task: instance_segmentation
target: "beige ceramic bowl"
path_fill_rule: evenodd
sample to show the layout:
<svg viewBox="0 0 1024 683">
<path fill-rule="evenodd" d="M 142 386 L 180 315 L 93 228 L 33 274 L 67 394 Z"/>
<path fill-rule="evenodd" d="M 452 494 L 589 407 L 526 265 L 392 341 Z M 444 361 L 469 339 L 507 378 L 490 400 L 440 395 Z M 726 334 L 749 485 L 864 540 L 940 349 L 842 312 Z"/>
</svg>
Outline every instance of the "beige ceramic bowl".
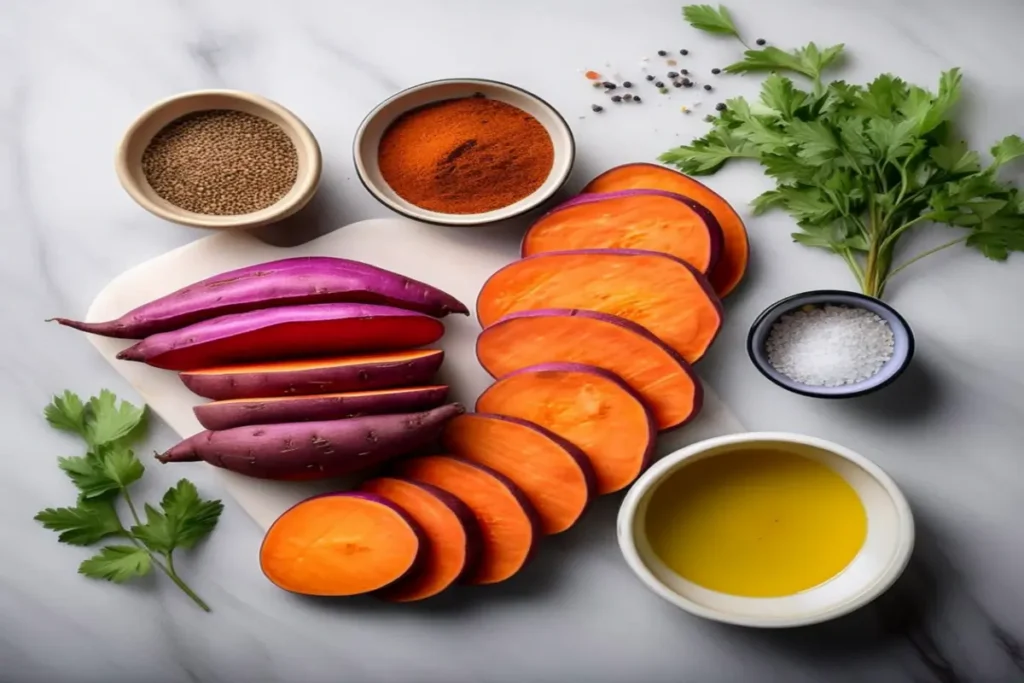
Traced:
<svg viewBox="0 0 1024 683">
<path fill-rule="evenodd" d="M 653 465 L 632 487 L 622 503 L 617 522 L 617 532 L 620 548 L 629 566 L 648 588 L 667 601 L 697 616 L 742 626 L 772 628 L 804 626 L 836 618 L 869 603 L 892 585 L 907 565 L 914 546 L 914 521 L 909 505 L 893 480 L 880 468 L 862 455 L 829 441 L 799 434 L 774 432 L 751 432 L 717 437 L 696 443 L 666 456 Z M 854 488 L 865 508 L 868 526 L 865 542 L 849 565 L 825 583 L 789 596 L 768 598 L 741 597 L 710 590 L 684 579 L 662 563 L 649 544 L 645 533 L 647 508 L 654 491 L 669 477 L 697 460 L 753 448 L 764 448 L 794 453 L 817 461 L 833 469 Z"/>
<path fill-rule="evenodd" d="M 360 180 L 376 199 L 395 212 L 423 222 L 453 226 L 476 226 L 515 217 L 533 210 L 551 198 L 568 179 L 575 159 L 575 143 L 571 130 L 562 116 L 549 104 L 534 94 L 510 84 L 482 79 L 447 79 L 420 84 L 400 92 L 381 103 L 368 114 L 357 130 L 353 145 L 354 163 Z M 553 165 L 546 180 L 536 191 L 511 205 L 487 212 L 472 214 L 450 214 L 423 209 L 401 198 L 384 180 L 378 166 L 378 147 L 384 132 L 401 115 L 413 109 L 444 100 L 469 97 L 477 94 L 513 105 L 535 117 L 545 128 L 552 140 L 554 151 Z"/>
<path fill-rule="evenodd" d="M 141 114 L 126 132 L 118 148 L 115 164 L 121 184 L 137 203 L 150 212 L 167 220 L 190 226 L 209 228 L 253 228 L 281 220 L 297 212 L 310 201 L 318 186 L 322 163 L 319 145 L 308 127 L 290 111 L 275 102 L 254 94 L 229 90 L 205 90 L 183 93 L 158 102 Z M 298 169 L 295 184 L 282 198 L 272 205 L 258 211 L 240 215 L 211 215 L 196 213 L 180 208 L 158 196 L 146 180 L 141 163 L 143 153 L 154 136 L 172 121 L 189 114 L 213 109 L 224 109 L 245 112 L 265 119 L 277 125 L 288 135 L 295 147 L 298 158 Z"/>
</svg>

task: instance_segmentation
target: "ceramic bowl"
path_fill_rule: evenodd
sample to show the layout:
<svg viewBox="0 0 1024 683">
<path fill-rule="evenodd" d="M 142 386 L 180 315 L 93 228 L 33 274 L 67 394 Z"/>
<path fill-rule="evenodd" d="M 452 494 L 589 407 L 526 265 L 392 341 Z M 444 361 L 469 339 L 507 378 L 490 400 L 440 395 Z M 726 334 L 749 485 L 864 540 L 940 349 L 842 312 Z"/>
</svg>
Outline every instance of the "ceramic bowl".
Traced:
<svg viewBox="0 0 1024 683">
<path fill-rule="evenodd" d="M 117 151 L 115 165 L 122 186 L 137 203 L 150 212 L 164 219 L 189 226 L 208 228 L 253 228 L 281 220 L 297 212 L 309 202 L 318 187 L 322 164 L 319 145 L 308 127 L 294 114 L 276 102 L 251 93 L 228 90 L 205 90 L 182 93 L 157 102 L 139 116 L 126 132 Z M 206 215 L 185 210 L 158 196 L 146 179 L 141 163 L 143 154 L 153 137 L 168 124 L 185 115 L 215 109 L 235 110 L 258 116 L 277 125 L 288 135 L 295 147 L 298 159 L 297 178 L 291 189 L 275 203 L 256 212 L 234 215 Z"/>
<path fill-rule="evenodd" d="M 528 91 L 506 83 L 481 79 L 447 79 L 420 84 L 399 92 L 376 106 L 366 117 L 357 130 L 353 145 L 354 162 L 359 178 L 370 193 L 385 206 L 400 214 L 423 222 L 452 226 L 476 226 L 516 217 L 537 208 L 551 198 L 568 179 L 575 159 L 575 143 L 571 130 L 564 119 L 550 104 Z M 535 117 L 544 127 L 550 136 L 554 147 L 554 161 L 548 176 L 541 186 L 531 194 L 510 205 L 489 212 L 472 214 L 452 214 L 423 209 L 401 198 L 382 177 L 378 163 L 378 147 L 383 134 L 397 118 L 409 111 L 439 101 L 479 95 L 513 105 Z"/>
<path fill-rule="evenodd" d="M 893 308 L 879 299 L 855 292 L 836 290 L 816 290 L 796 294 L 778 301 L 767 308 L 756 318 L 749 331 L 747 339 L 747 349 L 750 359 L 762 374 L 777 385 L 795 393 L 813 397 L 830 398 L 843 398 L 863 395 L 885 387 L 897 379 L 911 362 L 915 347 L 914 334 L 904 318 Z M 782 316 L 807 306 L 820 306 L 827 304 L 839 305 L 868 310 L 885 321 L 893 332 L 894 344 L 892 356 L 875 375 L 859 382 L 833 387 L 807 385 L 794 380 L 775 369 L 769 361 L 765 345 L 772 327 Z"/>
<path fill-rule="evenodd" d="M 772 628 L 804 626 L 836 618 L 867 604 L 887 590 L 905 569 L 914 545 L 914 524 L 911 511 L 901 491 L 886 473 L 866 458 L 840 445 L 813 437 L 790 433 L 754 432 L 716 437 L 686 447 L 659 460 L 632 487 L 622 503 L 617 522 L 618 543 L 628 565 L 648 588 L 670 603 L 697 616 L 742 626 Z M 867 535 L 863 546 L 848 566 L 833 578 L 815 587 L 789 596 L 768 598 L 739 597 L 707 589 L 686 580 L 664 565 L 651 549 L 645 534 L 647 506 L 658 486 L 679 469 L 698 460 L 737 451 L 758 448 L 791 452 L 823 463 L 844 477 L 860 497 L 867 515 Z"/>
</svg>

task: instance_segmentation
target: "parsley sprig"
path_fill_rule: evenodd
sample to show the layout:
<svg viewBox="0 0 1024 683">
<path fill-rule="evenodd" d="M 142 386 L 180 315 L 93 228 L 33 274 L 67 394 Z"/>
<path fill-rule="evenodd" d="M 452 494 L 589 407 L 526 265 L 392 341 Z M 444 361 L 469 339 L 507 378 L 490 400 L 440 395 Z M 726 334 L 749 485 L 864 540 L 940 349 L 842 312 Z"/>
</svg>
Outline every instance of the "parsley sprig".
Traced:
<svg viewBox="0 0 1024 683">
<path fill-rule="evenodd" d="M 864 293 L 881 298 L 891 278 L 923 258 L 960 243 L 977 249 L 990 259 L 1005 260 L 1010 252 L 1024 250 L 1024 195 L 998 177 L 1003 166 L 1024 154 L 1024 141 L 1017 135 L 1006 136 L 991 148 L 992 161 L 987 164 L 959 138 L 951 117 L 961 93 L 962 74 L 957 68 L 942 73 L 935 93 L 885 73 L 864 86 L 840 81 L 822 82 L 823 71 L 841 62 L 844 45 L 821 48 L 811 43 L 790 53 L 774 47 L 745 51 L 743 60 L 724 68 L 728 73 L 769 72 L 755 103 L 740 97 L 726 101 L 726 110 L 712 118 L 713 128 L 704 136 L 661 155 L 660 160 L 692 175 L 714 174 L 732 159 L 756 159 L 777 186 L 753 200 L 755 215 L 778 207 L 790 213 L 801 230 L 791 236 L 800 244 L 826 249 L 844 258 Z M 965 229 L 963 234 L 895 264 L 897 240 L 911 229 L 931 223 Z M 727 11 L 705 5 L 684 7 L 684 17 L 697 29 L 740 38 Z M 809 78 L 811 89 L 800 89 L 788 75 Z"/>
<path fill-rule="evenodd" d="M 184 478 L 165 493 L 157 508 L 149 504 L 144 505 L 145 523 L 140 517 L 128 489 L 144 475 L 144 467 L 129 447 L 145 434 L 146 409 L 118 399 L 111 391 L 105 390 L 85 403 L 70 390 L 55 398 L 45 409 L 45 417 L 53 428 L 80 436 L 87 446 L 86 455 L 58 458 L 59 465 L 80 492 L 74 507 L 48 508 L 34 516 L 45 528 L 59 532 L 59 542 L 80 546 L 92 545 L 106 539 L 120 538 L 126 543 L 106 545 L 79 566 L 79 574 L 120 583 L 148 574 L 155 567 L 164 573 L 203 610 L 210 611 L 209 607 L 179 576 L 174 565 L 174 550 L 191 548 L 214 528 L 224 507 L 219 500 L 203 500 L 192 483 Z M 124 501 L 134 523 L 126 529 L 118 514 L 116 504 L 121 497 Z"/>
</svg>

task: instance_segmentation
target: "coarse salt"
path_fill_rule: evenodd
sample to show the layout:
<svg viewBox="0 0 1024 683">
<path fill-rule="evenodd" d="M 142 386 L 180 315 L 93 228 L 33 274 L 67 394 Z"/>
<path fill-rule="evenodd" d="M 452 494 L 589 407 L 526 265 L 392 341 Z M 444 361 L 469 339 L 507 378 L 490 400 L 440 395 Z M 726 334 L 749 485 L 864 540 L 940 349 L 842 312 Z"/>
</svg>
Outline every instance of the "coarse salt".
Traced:
<svg viewBox="0 0 1024 683">
<path fill-rule="evenodd" d="M 876 314 L 865 309 L 835 305 L 826 305 L 819 307 L 808 307 L 783 315 L 771 328 L 765 346 L 770 364 L 778 371 L 795 381 L 810 386 L 834 387 L 856 383 L 873 377 L 893 355 L 894 335 L 887 322 Z"/>
</svg>

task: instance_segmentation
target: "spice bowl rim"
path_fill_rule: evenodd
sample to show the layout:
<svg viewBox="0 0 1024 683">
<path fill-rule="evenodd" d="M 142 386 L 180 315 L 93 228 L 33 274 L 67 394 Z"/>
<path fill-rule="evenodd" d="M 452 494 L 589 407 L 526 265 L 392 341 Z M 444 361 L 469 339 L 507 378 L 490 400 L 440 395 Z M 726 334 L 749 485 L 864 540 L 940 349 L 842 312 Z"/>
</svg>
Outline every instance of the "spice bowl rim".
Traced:
<svg viewBox="0 0 1024 683">
<path fill-rule="evenodd" d="M 823 438 L 791 432 L 742 432 L 713 437 L 691 444 L 664 456 L 655 463 L 632 485 L 620 506 L 616 521 L 616 533 L 620 552 L 631 570 L 649 590 L 673 605 L 696 616 L 738 626 L 775 629 L 806 626 L 836 619 L 869 604 L 888 590 L 904 572 L 912 556 L 916 535 L 913 511 L 897 483 L 875 462 L 854 450 Z M 838 463 L 858 473 L 862 483 L 854 487 L 869 517 L 867 536 L 857 556 L 838 574 L 820 585 L 794 594 L 775 598 L 756 598 L 732 596 L 691 584 L 660 563 L 646 539 L 646 533 L 641 527 L 645 520 L 647 503 L 660 484 L 690 462 L 739 450 L 750 444 L 821 453 L 815 459 L 831 468 Z M 881 508 L 888 508 L 884 524 L 873 524 L 871 514 Z M 665 580 L 666 574 L 686 587 L 691 598 Z M 845 589 L 838 589 L 843 578 L 849 578 Z M 872 493 L 868 496 L 857 486 L 866 486 Z"/>
<path fill-rule="evenodd" d="M 302 209 L 312 198 L 318 188 L 322 172 L 322 156 L 318 141 L 307 125 L 293 112 L 276 101 L 255 93 L 234 89 L 202 89 L 182 92 L 161 99 L 147 107 L 132 121 L 119 142 L 115 156 L 115 168 L 120 184 L 137 204 L 159 218 L 191 227 L 223 229 L 243 229 L 259 227 L 287 218 Z M 202 214 L 186 210 L 162 199 L 155 200 L 142 188 L 146 181 L 137 161 L 129 158 L 130 152 L 138 144 L 147 145 L 163 127 L 180 117 L 206 110 L 229 107 L 203 105 L 209 98 L 246 103 L 251 110 L 241 109 L 237 110 L 266 118 L 283 129 L 296 148 L 298 169 L 295 183 L 278 201 L 257 211 L 241 214 L 226 215 Z M 185 104 L 189 103 L 144 140 L 138 140 L 142 130 L 148 127 L 153 119 L 161 116 L 168 110 Z"/>
<path fill-rule="evenodd" d="M 523 216 L 543 205 L 558 193 L 569 180 L 577 155 L 577 146 L 572 130 L 564 116 L 548 101 L 527 89 L 504 81 L 474 77 L 452 77 L 427 81 L 403 89 L 387 97 L 372 108 L 361 121 L 353 137 L 352 154 L 357 176 L 364 187 L 377 201 L 387 208 L 407 218 L 429 224 L 451 227 L 478 227 Z M 532 193 L 513 204 L 486 212 L 471 214 L 450 214 L 421 208 L 399 197 L 397 201 L 386 195 L 374 180 L 368 177 L 367 163 L 361 150 L 368 128 L 387 107 L 404 98 L 422 91 L 448 85 L 482 85 L 512 90 L 551 113 L 556 126 L 564 135 L 566 143 L 564 169 L 551 186 L 545 189 L 543 185 Z M 552 137 L 557 163 L 559 145 Z M 414 110 L 423 104 L 407 107 L 402 113 Z M 553 163 L 552 172 L 557 164 Z"/>
<path fill-rule="evenodd" d="M 897 380 L 905 371 L 914 357 L 916 344 L 912 329 L 903 316 L 893 307 L 881 299 L 851 290 L 821 289 L 795 293 L 773 303 L 760 312 L 749 328 L 746 343 L 748 357 L 760 373 L 774 384 L 796 394 L 816 398 L 839 399 L 863 396 L 885 388 Z M 835 297 L 835 303 L 855 306 L 866 303 L 871 307 L 865 310 L 878 309 L 885 313 L 882 317 L 891 328 L 898 328 L 906 337 L 905 353 L 891 358 L 885 364 L 899 364 L 884 380 L 875 382 L 870 378 L 844 387 L 818 387 L 800 383 L 795 380 L 783 379 L 766 367 L 767 359 L 758 353 L 756 341 L 761 330 L 768 328 L 784 315 L 807 304 L 809 299 L 817 299 L 821 297 Z"/>
</svg>

